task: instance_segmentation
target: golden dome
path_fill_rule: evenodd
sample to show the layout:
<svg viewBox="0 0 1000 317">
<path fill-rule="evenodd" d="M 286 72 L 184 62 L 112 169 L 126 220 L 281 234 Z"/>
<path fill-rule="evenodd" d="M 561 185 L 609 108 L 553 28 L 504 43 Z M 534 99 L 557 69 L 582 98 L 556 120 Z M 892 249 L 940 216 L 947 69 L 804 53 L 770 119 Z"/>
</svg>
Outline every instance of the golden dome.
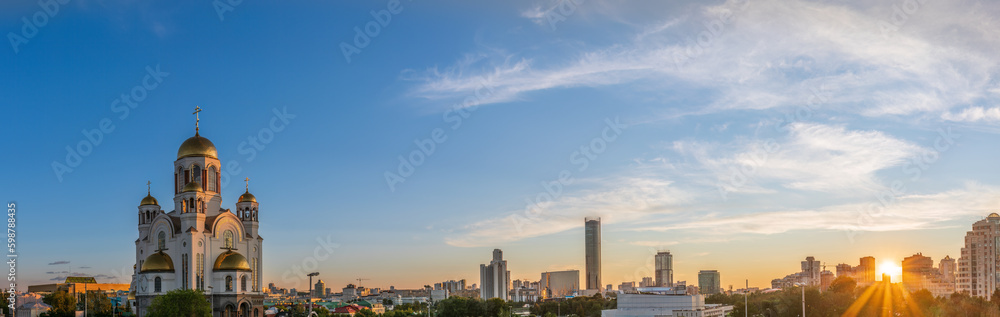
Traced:
<svg viewBox="0 0 1000 317">
<path fill-rule="evenodd" d="M 217 150 L 213 143 L 206 138 L 202 137 L 196 133 L 196 135 L 184 141 L 178 150 L 177 159 L 193 156 L 203 156 L 217 159 Z"/>
<path fill-rule="evenodd" d="M 251 202 L 256 203 L 256 199 L 254 195 L 250 194 L 248 191 L 246 192 L 240 196 L 238 202 Z"/>
<path fill-rule="evenodd" d="M 989 214 L 987 218 L 1000 218 L 1000 214 L 994 213 L 990 213 L 992 214 Z"/>
<path fill-rule="evenodd" d="M 182 192 L 193 192 L 191 191 L 198 192 L 203 192 L 202 187 L 200 183 L 196 181 L 193 181 L 185 185 L 181 191 Z"/>
<path fill-rule="evenodd" d="M 222 270 L 230 270 L 251 271 L 250 266 L 246 258 L 242 255 L 231 250 L 228 250 L 220 255 L 215 262 L 213 270 L 217 271 Z"/>
<path fill-rule="evenodd" d="M 141 200 L 140 206 L 151 205 L 158 205 L 158 201 L 155 198 L 148 194 L 148 195 Z"/>
<path fill-rule="evenodd" d="M 140 273 L 151 272 L 174 272 L 174 268 L 173 263 L 171 257 L 167 254 L 160 251 L 149 255 L 141 265 Z"/>
</svg>

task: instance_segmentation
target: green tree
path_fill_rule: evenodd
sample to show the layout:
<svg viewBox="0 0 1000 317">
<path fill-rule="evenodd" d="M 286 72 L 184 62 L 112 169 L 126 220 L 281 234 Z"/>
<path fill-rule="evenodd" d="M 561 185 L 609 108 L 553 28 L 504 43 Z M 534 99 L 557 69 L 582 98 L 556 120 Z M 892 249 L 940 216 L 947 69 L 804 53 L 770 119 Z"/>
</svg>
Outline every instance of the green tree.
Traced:
<svg viewBox="0 0 1000 317">
<path fill-rule="evenodd" d="M 857 287 L 857 282 L 853 278 L 846 276 L 840 276 L 832 281 L 827 291 L 837 293 L 850 294 L 854 294 Z"/>
<path fill-rule="evenodd" d="M 89 316 L 111 316 L 113 308 L 110 298 L 103 292 L 99 290 L 95 291 L 87 291 L 86 301 L 87 303 L 87 312 Z"/>
<path fill-rule="evenodd" d="M 209 302 L 201 292 L 196 290 L 174 290 L 155 298 L 149 308 L 149 313 L 145 316 L 152 317 L 211 317 L 211 308 Z"/>
<path fill-rule="evenodd" d="M 58 291 L 43 297 L 43 303 L 52 306 L 49 315 L 54 317 L 73 316 L 75 315 L 76 307 L 76 298 L 65 291 Z"/>
</svg>

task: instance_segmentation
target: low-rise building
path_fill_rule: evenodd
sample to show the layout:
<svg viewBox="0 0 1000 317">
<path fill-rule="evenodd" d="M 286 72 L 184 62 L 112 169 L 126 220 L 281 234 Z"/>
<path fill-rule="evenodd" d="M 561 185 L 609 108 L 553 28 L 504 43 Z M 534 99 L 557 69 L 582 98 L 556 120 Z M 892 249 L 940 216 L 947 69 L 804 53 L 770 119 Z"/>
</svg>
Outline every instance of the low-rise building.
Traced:
<svg viewBox="0 0 1000 317">
<path fill-rule="evenodd" d="M 704 295 L 671 295 L 649 294 L 634 294 L 624 293 L 617 296 L 617 309 L 607 310 L 602 310 L 602 317 L 652 317 L 669 316 L 700 317 L 722 317 L 732 311 L 733 307 L 728 305 L 705 304 Z"/>
</svg>

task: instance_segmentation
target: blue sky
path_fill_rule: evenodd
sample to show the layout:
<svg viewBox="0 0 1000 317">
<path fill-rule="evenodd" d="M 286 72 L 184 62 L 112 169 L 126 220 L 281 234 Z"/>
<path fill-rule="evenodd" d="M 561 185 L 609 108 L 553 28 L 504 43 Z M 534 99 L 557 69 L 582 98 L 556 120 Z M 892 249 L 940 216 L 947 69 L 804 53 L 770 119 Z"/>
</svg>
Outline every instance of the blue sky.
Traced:
<svg viewBox="0 0 1000 317">
<path fill-rule="evenodd" d="M 500 3 L 389 1 L 338 3 L 245 1 L 220 12 L 211 2 L 159 3 L 69 0 L 52 15 L 34 1 L 0 3 L 0 26 L 8 40 L 0 59 L 4 150 L 0 194 L 18 203 L 22 285 L 50 282 L 72 272 L 127 283 L 134 256 L 135 208 L 151 180 L 153 193 L 169 211 L 171 166 L 178 146 L 193 133 L 193 107 L 201 106 L 201 134 L 214 142 L 231 178 L 224 188 L 224 207 L 232 207 L 247 177 L 261 204 L 261 234 L 265 239 L 265 281 L 288 287 L 307 287 L 295 272 L 319 246 L 336 243 L 332 257 L 318 262 L 322 278 L 334 289 L 362 277 L 370 287 L 415 287 L 455 278 L 478 284 L 478 264 L 488 262 L 492 248 L 503 248 L 514 278 L 537 280 L 542 271 L 583 267 L 583 217 L 602 216 L 605 285 L 652 276 L 652 253 L 661 248 L 674 252 L 677 280 L 695 281 L 698 269 L 720 269 L 724 286 L 748 279 L 757 287 L 798 270 L 800 260 L 811 255 L 832 266 L 870 255 L 882 263 L 921 252 L 933 258 L 958 257 L 965 230 L 1000 205 L 996 163 L 1000 91 L 998 4 L 970 1 L 911 3 L 888 1 L 507 1 Z M 76 147 L 103 125 L 107 132 L 70 172 L 55 172 L 52 163 L 67 164 L 67 146 Z M 249 152 L 251 137 L 271 139 Z M 141 101 L 121 101 L 122 95 L 137 95 Z M 400 170 L 400 156 L 414 167 Z"/>
</svg>

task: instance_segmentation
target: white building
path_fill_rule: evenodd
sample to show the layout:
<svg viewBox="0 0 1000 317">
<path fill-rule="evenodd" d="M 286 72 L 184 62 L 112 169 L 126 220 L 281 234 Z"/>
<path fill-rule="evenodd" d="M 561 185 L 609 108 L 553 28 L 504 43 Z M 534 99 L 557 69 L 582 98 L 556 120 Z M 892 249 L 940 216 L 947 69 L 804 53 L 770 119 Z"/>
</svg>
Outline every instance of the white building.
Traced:
<svg viewBox="0 0 1000 317">
<path fill-rule="evenodd" d="M 258 234 L 258 201 L 248 190 L 236 200 L 235 211 L 222 208 L 221 181 L 221 166 L 214 143 L 200 136 L 196 124 L 196 134 L 182 143 L 172 167 L 174 183 L 173 210 L 164 211 L 149 191 L 138 207 L 138 238 L 135 242 L 135 269 L 131 287 L 136 299 L 135 310 L 138 317 L 143 317 L 155 297 L 176 289 L 198 290 L 211 295 L 214 316 L 250 316 L 263 317 L 262 268 L 262 239 Z"/>
<path fill-rule="evenodd" d="M 721 317 L 732 310 L 733 306 L 710 304 L 705 304 L 703 295 L 669 295 L 635 294 L 624 293 L 617 296 L 617 309 L 602 311 L 602 317 L 675 317 L 679 316 L 692 317 Z"/>
<path fill-rule="evenodd" d="M 493 259 L 489 265 L 481 264 L 480 268 L 481 274 L 481 282 L 480 295 L 481 299 L 500 298 L 508 301 L 508 291 L 510 288 L 510 273 L 507 269 L 507 261 L 502 259 L 502 251 L 496 248 L 493 252 Z"/>
</svg>

